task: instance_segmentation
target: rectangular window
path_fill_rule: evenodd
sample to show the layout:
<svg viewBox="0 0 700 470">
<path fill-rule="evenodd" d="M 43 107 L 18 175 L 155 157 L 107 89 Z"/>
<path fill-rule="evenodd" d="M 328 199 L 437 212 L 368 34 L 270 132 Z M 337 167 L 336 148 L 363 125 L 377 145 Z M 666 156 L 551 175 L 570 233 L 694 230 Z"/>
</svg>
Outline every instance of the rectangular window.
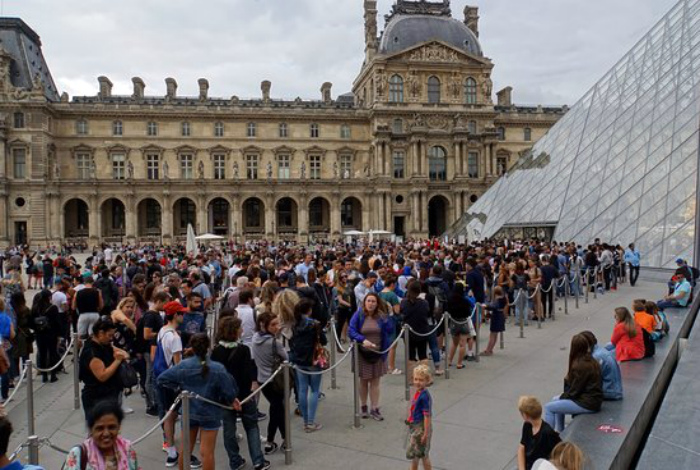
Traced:
<svg viewBox="0 0 700 470">
<path fill-rule="evenodd" d="M 288 136 L 288 126 L 286 123 L 283 123 L 279 124 L 279 137 L 282 138 L 287 138 Z"/>
<path fill-rule="evenodd" d="M 148 122 L 147 127 L 147 135 L 150 136 L 157 136 L 158 134 L 158 124 L 155 122 Z"/>
<path fill-rule="evenodd" d="M 190 123 L 188 122 L 183 122 L 181 126 L 181 133 L 183 137 L 187 137 L 191 135 Z"/>
<path fill-rule="evenodd" d="M 256 124 L 254 123 L 248 123 L 247 128 L 247 137 L 252 138 L 252 137 L 256 137 Z"/>
<path fill-rule="evenodd" d="M 214 126 L 214 136 L 217 137 L 223 137 L 224 135 L 224 126 L 222 122 L 216 122 Z"/>
<path fill-rule="evenodd" d="M 181 178 L 186 180 L 193 179 L 193 155 L 185 154 L 187 155 L 181 155 L 180 158 L 181 174 Z"/>
<path fill-rule="evenodd" d="M 113 124 L 113 135 L 116 136 L 122 136 L 123 134 L 123 125 L 121 121 L 114 121 Z"/>
<path fill-rule="evenodd" d="M 341 179 L 348 179 L 352 178 L 353 173 L 352 162 L 352 155 L 341 155 L 340 160 L 340 175 Z"/>
<path fill-rule="evenodd" d="M 76 122 L 76 133 L 79 135 L 87 135 L 88 133 L 88 124 L 86 120 L 82 119 Z"/>
<path fill-rule="evenodd" d="M 400 151 L 393 152 L 393 174 L 395 179 L 403 179 L 405 176 L 405 153 Z"/>
<path fill-rule="evenodd" d="M 112 158 L 113 179 L 118 180 L 125 180 L 125 165 L 126 161 L 125 154 L 118 153 L 116 154 L 112 154 Z"/>
<path fill-rule="evenodd" d="M 20 112 L 15 112 L 13 122 L 14 120 L 14 128 L 16 129 L 20 129 L 25 127 L 25 118 L 24 113 Z"/>
<path fill-rule="evenodd" d="M 528 141 L 528 142 L 532 140 L 532 133 L 531 128 L 524 128 L 524 141 Z"/>
<path fill-rule="evenodd" d="M 78 177 L 80 179 L 89 179 L 90 175 L 91 158 L 89 154 L 76 154 L 76 162 Z"/>
<path fill-rule="evenodd" d="M 258 155 L 246 155 L 246 171 L 247 179 L 252 180 L 258 180 Z"/>
<path fill-rule="evenodd" d="M 468 176 L 471 178 L 479 178 L 479 167 L 478 163 L 479 155 L 477 152 L 468 152 Z"/>
<path fill-rule="evenodd" d="M 341 139 L 350 139 L 351 137 L 351 133 L 350 126 L 346 125 L 342 125 L 340 135 Z"/>
<path fill-rule="evenodd" d="M 147 162 L 147 180 L 159 180 L 159 154 L 150 154 L 146 156 Z"/>
<path fill-rule="evenodd" d="M 14 178 L 26 178 L 26 150 L 22 148 L 20 149 L 13 149 L 13 168 Z"/>
<path fill-rule="evenodd" d="M 315 180 L 321 179 L 321 156 L 309 156 L 310 166 L 310 179 Z"/>
<path fill-rule="evenodd" d="M 216 154 L 213 156 L 214 174 L 214 180 L 221 180 L 225 179 L 226 155 L 222 154 Z"/>
<path fill-rule="evenodd" d="M 394 119 L 393 124 L 393 133 L 398 134 L 402 134 L 404 131 L 404 124 L 402 119 Z"/>
<path fill-rule="evenodd" d="M 310 137 L 313 138 L 318 138 L 319 136 L 319 128 L 318 124 L 314 124 L 316 123 L 310 125 Z"/>
<path fill-rule="evenodd" d="M 278 155 L 278 179 L 282 180 L 283 179 L 290 179 L 290 155 Z"/>
</svg>

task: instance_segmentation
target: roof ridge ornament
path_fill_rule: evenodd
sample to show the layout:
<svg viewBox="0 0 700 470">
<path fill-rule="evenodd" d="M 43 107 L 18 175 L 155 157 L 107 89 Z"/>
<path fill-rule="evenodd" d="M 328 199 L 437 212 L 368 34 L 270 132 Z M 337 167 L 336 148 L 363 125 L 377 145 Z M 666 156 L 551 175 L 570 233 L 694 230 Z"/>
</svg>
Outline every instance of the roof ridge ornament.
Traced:
<svg viewBox="0 0 700 470">
<path fill-rule="evenodd" d="M 398 0 L 392 7 L 391 13 L 385 16 L 386 23 L 395 15 L 403 14 L 404 15 L 426 15 L 452 17 L 451 16 L 450 0 L 441 0 L 437 2 L 426 0 L 408 1 L 410 0 Z"/>
</svg>

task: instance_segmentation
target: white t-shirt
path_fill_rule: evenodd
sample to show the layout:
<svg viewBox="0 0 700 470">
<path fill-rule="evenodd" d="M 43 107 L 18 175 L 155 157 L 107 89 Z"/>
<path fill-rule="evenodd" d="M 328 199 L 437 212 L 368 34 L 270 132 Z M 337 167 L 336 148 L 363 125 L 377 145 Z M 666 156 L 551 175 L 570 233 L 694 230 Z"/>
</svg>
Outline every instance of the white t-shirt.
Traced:
<svg viewBox="0 0 700 470">
<path fill-rule="evenodd" d="M 104 258 L 107 264 L 110 264 L 112 260 L 113 250 L 109 247 L 104 250 Z"/>
<path fill-rule="evenodd" d="M 60 291 L 57 291 L 52 294 L 51 303 L 58 308 L 59 313 L 64 313 L 67 309 L 67 302 L 68 302 L 66 294 Z"/>
<path fill-rule="evenodd" d="M 175 329 L 170 326 L 165 326 L 158 332 L 158 340 L 162 346 L 166 361 L 170 368 L 173 364 L 173 355 L 183 350 L 181 338 Z"/>
<path fill-rule="evenodd" d="M 238 316 L 242 323 L 241 342 L 245 345 L 252 346 L 252 339 L 255 332 L 255 313 L 253 308 L 246 304 L 239 304 L 236 309 Z"/>
</svg>

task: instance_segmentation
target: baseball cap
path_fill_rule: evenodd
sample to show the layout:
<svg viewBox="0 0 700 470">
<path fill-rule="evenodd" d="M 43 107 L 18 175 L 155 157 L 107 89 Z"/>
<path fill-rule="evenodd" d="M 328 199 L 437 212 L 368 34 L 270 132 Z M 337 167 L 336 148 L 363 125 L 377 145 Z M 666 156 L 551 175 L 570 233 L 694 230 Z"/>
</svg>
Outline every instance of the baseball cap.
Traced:
<svg viewBox="0 0 700 470">
<path fill-rule="evenodd" d="M 676 259 L 676 264 L 683 264 L 684 262 L 685 261 L 681 258 L 677 258 L 679 259 Z"/>
<path fill-rule="evenodd" d="M 178 301 L 170 301 L 164 305 L 164 311 L 166 316 L 171 317 L 179 313 L 183 313 L 188 310 Z"/>
</svg>

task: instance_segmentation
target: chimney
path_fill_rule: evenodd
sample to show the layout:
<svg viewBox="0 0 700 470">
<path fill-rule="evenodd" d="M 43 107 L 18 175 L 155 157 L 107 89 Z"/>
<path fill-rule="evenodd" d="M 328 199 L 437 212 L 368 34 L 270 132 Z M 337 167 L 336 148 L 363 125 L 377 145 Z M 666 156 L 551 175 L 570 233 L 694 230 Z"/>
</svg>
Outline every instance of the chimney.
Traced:
<svg viewBox="0 0 700 470">
<path fill-rule="evenodd" d="M 208 96 L 209 83 L 207 79 L 201 78 L 198 80 L 199 88 L 199 98 L 202 102 L 203 101 L 207 100 Z"/>
<path fill-rule="evenodd" d="M 133 93 L 132 97 L 135 99 L 143 99 L 144 97 L 145 84 L 143 80 L 139 77 L 132 77 L 133 89 Z"/>
<path fill-rule="evenodd" d="M 261 82 L 262 99 L 267 104 L 270 100 L 271 82 L 267 80 L 265 80 Z"/>
<path fill-rule="evenodd" d="M 466 5 L 464 9 L 464 22 L 471 31 L 479 38 L 479 11 L 478 7 Z"/>
<path fill-rule="evenodd" d="M 364 3 L 365 37 L 365 50 L 366 56 L 365 61 L 367 62 L 373 58 L 377 50 L 377 0 L 365 0 Z"/>
<path fill-rule="evenodd" d="M 328 104 L 332 102 L 332 97 L 331 93 L 332 87 L 332 83 L 328 82 L 323 83 L 323 84 L 321 88 L 322 100 L 324 103 Z"/>
<path fill-rule="evenodd" d="M 508 107 L 512 106 L 512 92 L 513 88 L 509 86 L 497 92 L 497 100 L 498 106 Z"/>
<path fill-rule="evenodd" d="M 111 97 L 113 84 L 108 78 L 104 76 L 98 77 L 99 89 L 99 97 L 102 99 L 109 97 Z"/>
<path fill-rule="evenodd" d="M 177 96 L 177 89 L 178 85 L 175 79 L 169 77 L 165 79 L 166 87 L 166 98 L 171 99 L 175 99 Z"/>
</svg>

